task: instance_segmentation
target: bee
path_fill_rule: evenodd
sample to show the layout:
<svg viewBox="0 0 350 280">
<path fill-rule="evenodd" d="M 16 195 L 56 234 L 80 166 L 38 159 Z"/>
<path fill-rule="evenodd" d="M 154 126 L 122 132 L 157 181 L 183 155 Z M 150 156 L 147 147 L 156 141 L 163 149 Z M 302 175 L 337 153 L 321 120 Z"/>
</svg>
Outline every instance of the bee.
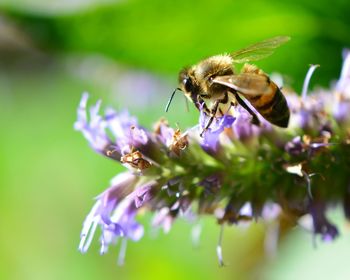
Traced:
<svg viewBox="0 0 350 280">
<path fill-rule="evenodd" d="M 246 102 L 249 102 L 263 118 L 274 125 L 285 128 L 288 126 L 290 114 L 286 99 L 279 88 L 274 82 L 270 80 L 269 76 L 256 66 L 248 63 L 248 62 L 260 60 L 272 54 L 277 47 L 287 42 L 290 38 L 286 36 L 280 36 L 265 40 L 229 54 L 217 55 L 207 58 L 192 66 L 183 69 L 179 74 L 179 86 L 172 94 L 166 106 L 166 113 L 177 89 L 182 91 L 187 98 L 194 103 L 197 109 L 203 111 L 210 117 L 201 134 L 202 135 L 210 126 L 215 118 L 223 115 L 229 112 L 231 108 L 239 105 L 249 112 L 252 117 L 252 123 L 256 125 L 260 124 L 259 118 Z M 235 73 L 234 64 L 245 63 L 240 73 Z"/>
</svg>

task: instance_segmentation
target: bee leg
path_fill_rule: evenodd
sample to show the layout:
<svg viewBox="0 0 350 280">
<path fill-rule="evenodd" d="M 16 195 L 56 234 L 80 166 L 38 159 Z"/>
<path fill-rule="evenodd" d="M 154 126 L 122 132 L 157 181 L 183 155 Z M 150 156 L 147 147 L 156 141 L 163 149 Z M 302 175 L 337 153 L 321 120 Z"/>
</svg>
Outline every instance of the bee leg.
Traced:
<svg viewBox="0 0 350 280">
<path fill-rule="evenodd" d="M 212 123 L 216 115 L 218 108 L 218 107 L 221 102 L 221 100 L 216 100 L 211 110 L 210 111 L 210 118 L 208 122 L 203 130 L 200 134 L 200 137 L 203 137 L 204 132 L 208 130 L 208 129 Z"/>
<path fill-rule="evenodd" d="M 259 126 L 260 126 L 260 122 L 257 116 L 251 109 L 241 98 L 238 94 L 237 92 L 234 92 L 235 97 L 238 103 L 246 110 L 251 114 L 252 118 L 252 124 Z"/>
<path fill-rule="evenodd" d="M 194 102 L 195 105 L 198 110 L 200 111 L 202 110 L 209 115 L 211 114 L 211 112 L 208 108 L 206 104 L 202 98 L 198 95 L 197 98 L 196 102 Z"/>
<path fill-rule="evenodd" d="M 205 104 L 203 100 L 201 99 L 199 95 L 195 96 L 196 95 L 191 95 L 192 102 L 195 104 L 196 107 L 200 112 L 201 104 Z"/>
</svg>

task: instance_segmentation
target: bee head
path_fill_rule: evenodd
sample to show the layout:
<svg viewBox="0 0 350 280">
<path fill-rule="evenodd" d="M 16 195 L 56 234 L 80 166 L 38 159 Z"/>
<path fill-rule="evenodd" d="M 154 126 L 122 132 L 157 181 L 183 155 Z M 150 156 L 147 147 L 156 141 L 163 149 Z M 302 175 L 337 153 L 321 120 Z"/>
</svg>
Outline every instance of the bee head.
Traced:
<svg viewBox="0 0 350 280">
<path fill-rule="evenodd" d="M 166 106 L 165 111 L 167 112 L 174 96 L 177 90 L 181 91 L 183 92 L 185 97 L 187 97 L 186 100 L 187 102 L 187 98 L 194 102 L 197 100 L 196 97 L 198 91 L 198 87 L 195 82 L 193 75 L 191 75 L 191 72 L 189 68 L 186 68 L 181 71 L 180 72 L 178 78 L 179 83 L 179 87 L 175 89 L 170 98 Z"/>
<path fill-rule="evenodd" d="M 195 104 L 197 103 L 198 97 L 201 91 L 198 81 L 196 78 L 195 74 L 195 70 L 194 66 L 189 68 L 185 68 L 181 71 L 180 71 L 178 79 L 179 83 L 179 88 L 182 92 L 183 90 L 184 95 L 187 99 L 185 100 L 189 100 Z"/>
<path fill-rule="evenodd" d="M 190 72 L 188 68 L 184 68 L 179 74 L 179 79 L 178 77 L 179 83 L 179 87 L 185 94 L 186 95 L 191 95 L 192 92 L 193 94 L 194 88 L 194 83 L 193 79 L 190 74 Z"/>
</svg>

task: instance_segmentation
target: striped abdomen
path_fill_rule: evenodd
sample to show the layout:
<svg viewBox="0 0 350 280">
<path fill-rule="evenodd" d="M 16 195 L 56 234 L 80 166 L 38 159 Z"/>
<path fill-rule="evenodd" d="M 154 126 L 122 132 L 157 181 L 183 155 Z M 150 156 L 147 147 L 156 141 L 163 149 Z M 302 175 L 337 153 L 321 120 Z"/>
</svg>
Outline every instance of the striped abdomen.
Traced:
<svg viewBox="0 0 350 280">
<path fill-rule="evenodd" d="M 276 84 L 269 79 L 269 77 L 260 70 L 254 66 L 248 66 L 244 70 L 245 72 L 238 75 L 228 75 L 215 77 L 212 82 L 215 84 L 219 84 L 227 87 L 244 96 L 259 113 L 267 120 L 273 124 L 282 127 L 287 127 L 288 125 L 290 114 L 286 99 Z"/>
<path fill-rule="evenodd" d="M 262 93 L 254 95 L 243 94 L 244 96 L 259 113 L 267 120 L 273 124 L 284 128 L 288 126 L 290 114 L 286 99 L 276 84 L 270 81 L 267 76 L 267 81 L 268 85 L 264 89 Z"/>
</svg>

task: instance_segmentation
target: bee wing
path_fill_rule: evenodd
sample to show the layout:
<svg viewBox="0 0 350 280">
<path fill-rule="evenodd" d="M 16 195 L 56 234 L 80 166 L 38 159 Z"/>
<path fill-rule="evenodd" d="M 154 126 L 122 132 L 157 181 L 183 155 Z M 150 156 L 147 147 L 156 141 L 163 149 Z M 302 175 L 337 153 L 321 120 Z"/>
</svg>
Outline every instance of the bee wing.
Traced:
<svg viewBox="0 0 350 280">
<path fill-rule="evenodd" d="M 244 63 L 252 61 L 256 61 L 271 55 L 274 51 L 277 48 L 281 45 L 289 41 L 291 37 L 285 36 L 277 36 L 279 37 L 274 37 L 257 43 L 237 51 L 230 54 L 232 58 L 234 63 Z"/>
<path fill-rule="evenodd" d="M 243 73 L 238 75 L 234 75 L 218 76 L 214 78 L 212 82 L 218 84 L 224 85 L 241 93 L 248 96 L 253 96 L 265 94 L 270 94 L 269 80 L 268 76 L 251 73 Z"/>
</svg>

